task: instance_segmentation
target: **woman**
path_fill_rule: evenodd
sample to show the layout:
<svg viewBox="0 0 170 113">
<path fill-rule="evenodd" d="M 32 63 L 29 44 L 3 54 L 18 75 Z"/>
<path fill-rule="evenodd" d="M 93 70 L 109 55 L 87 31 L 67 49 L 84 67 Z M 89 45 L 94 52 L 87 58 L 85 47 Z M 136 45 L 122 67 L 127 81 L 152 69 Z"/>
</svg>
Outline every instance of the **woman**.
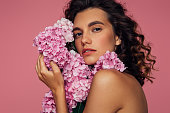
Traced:
<svg viewBox="0 0 170 113">
<path fill-rule="evenodd" d="M 94 76 L 91 86 L 90 90 L 83 113 L 148 113 L 147 102 L 144 93 L 141 86 L 145 85 L 144 84 L 144 80 L 146 79 L 152 82 L 150 75 L 152 69 L 155 62 L 154 57 L 150 54 L 151 48 L 149 45 L 145 46 L 144 43 L 144 36 L 137 31 L 137 23 L 125 14 L 126 11 L 121 4 L 118 3 L 113 0 L 72 0 L 68 5 L 68 9 L 66 9 L 65 14 L 66 18 L 70 20 L 74 23 L 73 33 L 75 38 L 75 45 L 76 49 L 79 53 L 84 59 L 87 65 L 92 65 L 96 63 L 100 56 L 102 56 L 107 50 L 111 51 L 115 51 L 120 59 L 128 68 L 122 73 L 114 69 L 106 70 L 101 70 L 97 72 Z M 56 103 L 57 113 L 68 113 L 68 111 L 65 96 L 64 86 L 64 82 L 63 77 L 59 68 L 54 62 L 50 62 L 52 67 L 53 71 L 48 71 L 43 60 L 43 55 L 40 55 L 37 62 L 36 69 L 39 79 L 47 85 L 51 89 Z"/>
</svg>

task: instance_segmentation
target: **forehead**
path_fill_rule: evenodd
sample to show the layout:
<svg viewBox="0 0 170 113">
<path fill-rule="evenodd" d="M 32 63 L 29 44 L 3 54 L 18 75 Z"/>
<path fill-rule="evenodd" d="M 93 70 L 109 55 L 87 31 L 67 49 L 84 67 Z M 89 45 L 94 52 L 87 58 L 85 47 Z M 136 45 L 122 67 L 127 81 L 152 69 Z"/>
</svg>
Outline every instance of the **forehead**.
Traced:
<svg viewBox="0 0 170 113">
<path fill-rule="evenodd" d="M 79 12 L 76 16 L 74 20 L 74 27 L 82 26 L 82 25 L 86 26 L 91 22 L 96 21 L 100 21 L 104 23 L 105 24 L 109 23 L 107 16 L 107 13 L 104 11 L 98 8 L 89 8 L 81 12 Z"/>
</svg>

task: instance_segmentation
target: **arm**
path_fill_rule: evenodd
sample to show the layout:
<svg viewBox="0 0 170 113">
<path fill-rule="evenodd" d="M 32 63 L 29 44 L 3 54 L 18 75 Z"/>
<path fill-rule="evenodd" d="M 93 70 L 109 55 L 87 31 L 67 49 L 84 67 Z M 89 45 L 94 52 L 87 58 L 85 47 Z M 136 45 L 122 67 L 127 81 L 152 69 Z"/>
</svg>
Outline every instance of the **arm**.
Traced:
<svg viewBox="0 0 170 113">
<path fill-rule="evenodd" d="M 68 113 L 68 110 L 65 96 L 65 91 L 64 87 L 59 89 L 57 90 L 59 91 L 55 91 L 51 92 L 53 93 L 54 100 L 56 105 L 56 109 L 57 113 Z"/>
<path fill-rule="evenodd" d="M 36 67 L 36 71 L 40 80 L 50 88 L 52 92 L 54 99 L 54 100 L 56 104 L 56 109 L 57 113 L 68 113 L 68 110 L 66 102 L 65 93 L 64 85 L 64 81 L 63 77 L 59 68 L 54 62 L 50 62 L 51 68 L 52 66 L 52 71 L 48 71 L 48 70 L 43 60 L 44 56 L 42 55 L 40 55 L 38 59 Z"/>
</svg>

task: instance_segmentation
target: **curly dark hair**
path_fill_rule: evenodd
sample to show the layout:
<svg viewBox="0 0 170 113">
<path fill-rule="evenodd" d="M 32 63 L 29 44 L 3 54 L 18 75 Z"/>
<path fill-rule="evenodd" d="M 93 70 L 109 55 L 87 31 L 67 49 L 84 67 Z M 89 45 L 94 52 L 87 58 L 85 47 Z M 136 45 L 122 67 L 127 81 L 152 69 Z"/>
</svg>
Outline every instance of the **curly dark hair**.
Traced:
<svg viewBox="0 0 170 113">
<path fill-rule="evenodd" d="M 106 12 L 109 21 L 112 25 L 115 33 L 121 40 L 121 44 L 117 46 L 115 51 L 120 59 L 120 60 L 124 62 L 125 66 L 129 67 L 123 72 L 130 74 L 136 78 L 141 85 L 143 87 L 144 83 L 145 78 L 151 82 L 154 82 L 151 80 L 155 77 L 151 77 L 151 70 L 155 70 L 153 66 L 157 62 L 155 61 L 156 57 L 152 55 L 151 54 L 151 47 L 149 43 L 148 42 L 145 46 L 144 43 L 144 39 L 145 39 L 144 35 L 140 33 L 137 29 L 138 28 L 138 24 L 131 18 L 126 14 L 127 10 L 119 3 L 114 0 L 72 0 L 67 4 L 67 8 L 65 11 L 65 17 L 70 20 L 74 23 L 74 21 L 76 14 L 86 9 L 91 8 L 99 8 Z"/>
</svg>

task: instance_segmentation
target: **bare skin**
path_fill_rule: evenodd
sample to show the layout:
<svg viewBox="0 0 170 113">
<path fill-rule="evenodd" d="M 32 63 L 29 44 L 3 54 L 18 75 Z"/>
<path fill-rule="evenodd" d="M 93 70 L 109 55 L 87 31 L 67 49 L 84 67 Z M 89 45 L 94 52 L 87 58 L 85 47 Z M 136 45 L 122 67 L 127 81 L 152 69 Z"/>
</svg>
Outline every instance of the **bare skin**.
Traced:
<svg viewBox="0 0 170 113">
<path fill-rule="evenodd" d="M 53 70 L 52 71 L 48 71 L 48 70 L 43 59 L 44 57 L 41 53 L 38 58 L 36 66 L 36 70 L 39 80 L 41 81 L 48 86 L 51 90 L 53 94 L 54 100 L 56 104 L 56 109 L 57 113 L 68 113 L 68 110 L 66 102 L 65 93 L 64 84 L 64 80 L 60 70 L 58 66 L 52 61 L 51 60 L 50 64 Z"/>
<path fill-rule="evenodd" d="M 90 92 L 88 96 L 86 105 L 83 113 L 147 113 L 147 105 L 146 101 L 145 96 L 142 89 L 140 85 L 136 80 L 135 78 L 134 78 L 130 75 L 124 73 L 120 73 L 119 71 L 113 69 L 111 70 L 102 70 L 97 72 L 93 80 L 91 87 Z"/>
<path fill-rule="evenodd" d="M 140 85 L 136 79 L 132 76 L 128 74 L 120 72 L 114 69 L 109 70 L 101 70 L 96 73 L 93 79 L 90 90 L 87 100 L 85 108 L 83 113 L 147 113 L 148 111 L 146 99 L 143 91 Z M 121 44 L 121 40 L 114 34 L 113 29 L 107 18 L 106 13 L 100 9 L 96 8 L 92 8 L 81 12 L 77 14 L 75 18 L 74 25 L 74 34 L 76 34 L 75 44 L 78 51 L 88 65 L 93 64 L 98 60 L 98 58 L 106 52 L 106 50 L 114 51 L 117 45 Z M 64 85 L 64 81 L 60 70 L 57 65 L 53 62 L 50 63 L 52 67 L 53 71 L 48 71 L 43 60 L 43 55 L 40 55 L 37 61 L 36 71 L 40 80 L 44 83 L 52 90 L 56 105 L 57 113 L 68 113 L 65 96 Z M 87 55 L 82 53 L 84 48 L 91 48 L 95 50 L 95 51 Z"/>
<path fill-rule="evenodd" d="M 91 9 L 86 9 L 85 11 L 78 13 L 76 17 L 75 18 L 74 23 L 73 32 L 75 36 L 75 44 L 78 51 L 88 65 L 95 64 L 101 55 L 102 56 L 107 50 L 111 51 L 114 51 L 116 46 L 120 44 L 121 42 L 121 40 L 117 37 L 113 31 L 113 28 L 107 18 L 107 14 L 103 11 L 97 8 L 89 8 Z M 96 50 L 91 54 L 87 55 L 82 53 L 83 49 L 85 49 L 86 48 L 90 48 Z"/>
</svg>

